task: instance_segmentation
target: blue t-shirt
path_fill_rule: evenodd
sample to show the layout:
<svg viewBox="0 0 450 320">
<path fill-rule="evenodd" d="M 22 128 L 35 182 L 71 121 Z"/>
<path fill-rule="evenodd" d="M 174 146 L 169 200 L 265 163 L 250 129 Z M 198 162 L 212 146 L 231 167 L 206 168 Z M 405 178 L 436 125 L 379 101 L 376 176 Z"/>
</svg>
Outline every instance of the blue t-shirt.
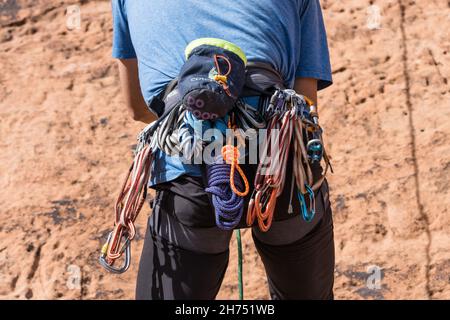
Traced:
<svg viewBox="0 0 450 320">
<path fill-rule="evenodd" d="M 296 77 L 308 77 L 318 79 L 318 90 L 323 89 L 332 83 L 330 63 L 325 29 L 319 0 L 235 0 L 231 1 L 215 0 L 112 0 L 113 24 L 113 57 L 123 59 L 137 58 L 138 62 L 140 85 L 144 99 L 149 104 L 155 95 L 159 94 L 170 81 L 177 76 L 184 62 L 184 50 L 187 44 L 195 39 L 204 37 L 219 38 L 235 43 L 243 50 L 249 61 L 259 61 L 270 63 L 284 78 L 286 87 L 292 88 Z M 159 154 L 154 164 L 151 184 L 172 180 L 184 173 L 200 176 L 199 166 L 183 164 L 178 159 Z"/>
</svg>

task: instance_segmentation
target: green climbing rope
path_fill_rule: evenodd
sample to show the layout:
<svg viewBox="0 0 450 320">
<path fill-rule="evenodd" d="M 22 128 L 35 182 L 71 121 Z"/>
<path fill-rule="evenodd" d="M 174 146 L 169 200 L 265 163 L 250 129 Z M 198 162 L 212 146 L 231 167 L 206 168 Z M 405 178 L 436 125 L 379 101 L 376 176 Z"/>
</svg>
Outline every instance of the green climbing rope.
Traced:
<svg viewBox="0 0 450 320">
<path fill-rule="evenodd" d="M 236 229 L 236 235 L 238 251 L 238 281 L 239 295 L 239 299 L 242 300 L 244 299 L 243 292 L 243 284 L 242 271 L 243 267 L 242 258 L 242 251 L 241 234 L 239 229 Z"/>
</svg>

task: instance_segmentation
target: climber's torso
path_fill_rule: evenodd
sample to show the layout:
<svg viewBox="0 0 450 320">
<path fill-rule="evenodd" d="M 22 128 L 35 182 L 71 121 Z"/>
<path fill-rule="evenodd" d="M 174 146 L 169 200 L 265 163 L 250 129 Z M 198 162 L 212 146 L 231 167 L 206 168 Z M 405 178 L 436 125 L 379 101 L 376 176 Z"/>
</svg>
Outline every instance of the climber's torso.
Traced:
<svg viewBox="0 0 450 320">
<path fill-rule="evenodd" d="M 144 98 L 148 103 L 154 95 L 159 93 L 170 80 L 177 76 L 184 61 L 184 49 L 189 42 L 197 38 L 210 37 L 225 39 L 234 43 L 241 47 L 250 61 L 262 61 L 270 63 L 284 76 L 287 86 L 292 86 L 295 77 L 299 75 L 300 59 L 304 62 L 304 71 L 313 71 L 318 67 L 309 65 L 310 56 L 320 57 L 315 64 L 319 64 L 324 74 L 329 70 L 328 55 L 326 48 L 326 39 L 306 39 L 309 33 L 301 28 L 320 28 L 322 19 L 317 0 L 260 0 L 256 1 L 240 0 L 230 1 L 216 0 L 202 1 L 158 0 L 151 1 L 145 0 L 118 0 L 113 2 L 115 24 L 128 24 L 129 35 L 114 36 L 114 50 L 117 56 L 126 51 L 132 57 L 134 53 L 138 57 L 140 82 Z M 300 44 L 310 42 L 307 53 L 303 53 Z"/>
</svg>

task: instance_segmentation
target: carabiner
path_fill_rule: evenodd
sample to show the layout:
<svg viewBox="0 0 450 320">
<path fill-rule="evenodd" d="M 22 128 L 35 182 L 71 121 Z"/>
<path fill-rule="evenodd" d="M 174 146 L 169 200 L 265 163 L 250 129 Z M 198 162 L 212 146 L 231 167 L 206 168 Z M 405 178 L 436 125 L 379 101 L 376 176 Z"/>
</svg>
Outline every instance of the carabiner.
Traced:
<svg viewBox="0 0 450 320">
<path fill-rule="evenodd" d="M 114 267 L 113 265 L 115 261 L 108 262 L 107 256 L 107 252 L 111 241 L 113 232 L 110 232 L 107 240 L 105 244 L 103 245 L 99 259 L 99 264 L 103 267 L 108 271 L 112 273 L 119 274 L 126 272 L 129 268 L 131 260 L 131 250 L 130 241 L 128 238 L 123 245 L 121 251 L 124 255 L 124 262 L 122 266 L 118 267 Z"/>
<path fill-rule="evenodd" d="M 263 204 L 260 206 L 265 209 L 266 212 L 267 206 L 269 202 L 272 197 L 272 193 L 276 192 L 274 188 L 273 187 L 270 193 L 264 192 L 261 197 L 261 202 L 259 203 Z"/>
<path fill-rule="evenodd" d="M 274 108 L 278 101 L 280 92 L 278 89 L 271 97 L 269 101 L 269 104 L 267 108 L 266 112 L 269 118 L 270 116 L 271 118 L 273 111 L 274 113 Z"/>
<path fill-rule="evenodd" d="M 297 195 L 300 205 L 300 211 L 301 209 L 303 219 L 307 222 L 311 222 L 315 215 L 315 198 L 314 193 L 310 186 L 306 184 L 305 185 L 306 189 L 309 196 L 310 210 L 306 207 L 306 202 L 303 194 L 297 188 Z"/>
</svg>

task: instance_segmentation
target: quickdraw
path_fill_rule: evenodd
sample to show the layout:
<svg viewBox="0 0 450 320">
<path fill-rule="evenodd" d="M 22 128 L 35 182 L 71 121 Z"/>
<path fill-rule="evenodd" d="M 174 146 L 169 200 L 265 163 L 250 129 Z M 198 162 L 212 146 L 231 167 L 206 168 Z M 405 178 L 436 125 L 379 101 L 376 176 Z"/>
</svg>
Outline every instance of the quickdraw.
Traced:
<svg viewBox="0 0 450 320">
<path fill-rule="evenodd" d="M 289 150 L 292 134 L 291 116 L 290 112 L 281 113 L 277 110 L 271 116 L 267 130 L 267 137 L 264 142 L 263 151 L 255 178 L 254 186 L 255 188 L 249 203 L 247 215 L 247 223 L 250 227 L 256 218 L 259 227 L 263 232 L 268 231 L 272 223 L 276 203 L 276 199 L 281 193 L 283 189 L 285 181 L 285 172 L 287 165 Z M 277 104 L 277 108 L 282 106 Z"/>
<path fill-rule="evenodd" d="M 150 146 L 146 145 L 137 152 L 134 160 L 123 185 L 115 207 L 115 223 L 113 231 L 109 233 L 108 238 L 101 251 L 100 260 L 100 264 L 109 271 L 115 273 L 123 273 L 129 268 L 131 257 L 130 243 L 136 234 L 134 223 L 145 201 L 147 194 L 147 184 L 150 173 L 150 165 L 152 161 L 152 154 Z M 123 264 L 118 267 L 114 266 L 115 262 L 125 253 Z"/>
<path fill-rule="evenodd" d="M 312 102 L 307 98 L 289 89 L 284 90 L 277 90 L 272 96 L 264 115 L 268 119 L 267 136 L 263 145 L 263 151 L 254 181 L 254 190 L 249 203 L 246 222 L 250 227 L 257 218 L 259 228 L 264 232 L 268 231 L 272 222 L 277 199 L 282 193 L 285 182 L 287 163 L 291 145 L 293 145 L 294 152 L 293 165 L 294 177 L 303 219 L 308 222 L 313 219 L 315 212 L 314 192 L 319 188 L 325 178 L 329 165 L 329 159 L 323 147 L 322 130 L 319 125 L 316 109 Z M 323 175 L 314 183 L 310 163 L 322 161 L 320 160 L 325 159 L 325 169 Z M 309 194 L 309 210 L 306 206 L 305 194 Z M 308 141 L 305 147 L 304 140 Z"/>
</svg>

